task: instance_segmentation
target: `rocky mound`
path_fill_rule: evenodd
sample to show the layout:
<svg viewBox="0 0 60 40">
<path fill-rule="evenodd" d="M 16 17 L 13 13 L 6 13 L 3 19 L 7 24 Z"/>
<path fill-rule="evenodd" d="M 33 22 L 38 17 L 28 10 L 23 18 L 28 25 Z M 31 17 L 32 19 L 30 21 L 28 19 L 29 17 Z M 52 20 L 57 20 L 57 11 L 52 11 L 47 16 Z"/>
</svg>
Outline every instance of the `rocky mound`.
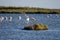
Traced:
<svg viewBox="0 0 60 40">
<path fill-rule="evenodd" d="M 48 26 L 44 24 L 32 24 L 34 25 L 24 27 L 24 30 L 48 30 Z"/>
</svg>

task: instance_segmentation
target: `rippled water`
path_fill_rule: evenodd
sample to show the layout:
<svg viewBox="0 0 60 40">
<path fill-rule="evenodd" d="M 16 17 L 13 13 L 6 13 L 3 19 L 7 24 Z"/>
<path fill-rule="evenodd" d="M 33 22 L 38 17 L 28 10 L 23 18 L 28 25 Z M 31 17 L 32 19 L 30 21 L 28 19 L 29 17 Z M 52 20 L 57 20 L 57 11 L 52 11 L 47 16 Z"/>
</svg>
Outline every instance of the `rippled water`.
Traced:
<svg viewBox="0 0 60 40">
<path fill-rule="evenodd" d="M 1 23 L 0 24 L 0 40 L 60 40 L 60 14 L 26 14 L 27 15 L 30 17 L 30 23 L 29 21 L 28 25 L 25 23 L 25 17 L 26 19 L 25 14 L 4 14 L 0 14 L 0 17 L 4 16 L 3 17 L 7 16 L 9 18 L 11 15 L 13 18 L 13 20 L 10 24 L 10 22 L 5 20 Z M 26 26 L 34 24 L 36 23 L 42 23 L 48 25 L 48 30 L 38 30 L 40 31 L 34 30 L 21 30 L 25 27 L 23 26 Z M 21 21 L 18 21 L 18 16 L 21 16 L 22 17 Z M 31 17 L 33 17 L 37 19 L 36 21 L 31 20 Z"/>
</svg>

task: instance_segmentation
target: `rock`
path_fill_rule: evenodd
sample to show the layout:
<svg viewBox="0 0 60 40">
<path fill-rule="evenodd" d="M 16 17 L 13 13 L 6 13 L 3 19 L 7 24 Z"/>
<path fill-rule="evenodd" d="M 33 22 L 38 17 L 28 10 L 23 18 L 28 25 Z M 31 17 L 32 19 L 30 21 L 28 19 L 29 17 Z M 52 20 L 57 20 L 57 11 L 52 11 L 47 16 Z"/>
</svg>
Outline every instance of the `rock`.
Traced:
<svg viewBox="0 0 60 40">
<path fill-rule="evenodd" d="M 31 26 L 24 27 L 24 30 L 48 30 L 48 26 L 44 24 L 35 24 Z"/>
<path fill-rule="evenodd" d="M 26 26 L 28 27 L 24 27 L 24 30 L 33 30 L 35 29 L 31 26 Z"/>
</svg>

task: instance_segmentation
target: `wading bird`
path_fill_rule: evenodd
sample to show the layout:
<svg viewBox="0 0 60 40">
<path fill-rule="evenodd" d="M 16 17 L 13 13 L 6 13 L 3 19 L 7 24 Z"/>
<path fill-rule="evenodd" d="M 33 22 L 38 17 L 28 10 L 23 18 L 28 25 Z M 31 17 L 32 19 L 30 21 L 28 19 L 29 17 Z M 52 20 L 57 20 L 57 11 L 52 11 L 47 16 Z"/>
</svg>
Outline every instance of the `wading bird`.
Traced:
<svg viewBox="0 0 60 40">
<path fill-rule="evenodd" d="M 21 20 L 21 16 L 19 16 L 18 18 L 19 22 Z"/>
<path fill-rule="evenodd" d="M 10 15 L 9 22 L 12 22 L 13 19 Z"/>
<path fill-rule="evenodd" d="M 4 17 L 0 17 L 0 22 L 1 24 L 4 20 Z"/>
<path fill-rule="evenodd" d="M 5 20 L 8 21 L 8 17 L 6 16 L 5 15 Z"/>
<path fill-rule="evenodd" d="M 34 22 L 36 19 L 37 18 L 31 17 Z"/>
<path fill-rule="evenodd" d="M 29 22 L 29 18 L 30 20 L 29 16 L 26 16 L 26 22 L 28 25 Z"/>
</svg>

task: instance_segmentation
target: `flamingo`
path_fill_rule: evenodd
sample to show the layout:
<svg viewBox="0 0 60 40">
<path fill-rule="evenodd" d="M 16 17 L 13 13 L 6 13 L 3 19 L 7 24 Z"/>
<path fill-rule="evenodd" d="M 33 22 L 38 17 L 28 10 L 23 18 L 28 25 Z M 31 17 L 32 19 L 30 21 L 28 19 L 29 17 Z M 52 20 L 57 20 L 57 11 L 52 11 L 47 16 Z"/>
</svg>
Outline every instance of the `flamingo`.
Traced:
<svg viewBox="0 0 60 40">
<path fill-rule="evenodd" d="M 4 17 L 1 17 L 2 22 L 4 19 Z"/>
<path fill-rule="evenodd" d="M 34 22 L 36 19 L 37 18 L 31 17 Z"/>
<path fill-rule="evenodd" d="M 13 19 L 10 15 L 9 22 L 12 22 Z"/>
<path fill-rule="evenodd" d="M 18 25 L 20 25 L 21 16 L 18 16 L 18 21 L 19 21 Z"/>
<path fill-rule="evenodd" d="M 30 19 L 29 16 L 28 17 L 25 13 L 26 18 L 25 22 L 28 24 Z"/>
<path fill-rule="evenodd" d="M 5 20 L 8 21 L 8 17 L 5 16 Z"/>
<path fill-rule="evenodd" d="M 30 20 L 29 16 L 26 16 L 26 22 L 28 25 L 29 22 L 29 18 Z"/>
<path fill-rule="evenodd" d="M 4 17 L 1 17 L 1 21 L 5 20 L 4 19 Z"/>
<path fill-rule="evenodd" d="M 48 18 L 52 17 L 52 14 L 48 14 L 50 15 L 47 15 L 47 19 Z"/>
<path fill-rule="evenodd" d="M 21 20 L 21 16 L 19 16 L 18 18 L 19 22 Z"/>
<path fill-rule="evenodd" d="M 2 23 L 4 19 L 4 17 L 1 17 L 0 19 L 0 23 Z"/>
</svg>

